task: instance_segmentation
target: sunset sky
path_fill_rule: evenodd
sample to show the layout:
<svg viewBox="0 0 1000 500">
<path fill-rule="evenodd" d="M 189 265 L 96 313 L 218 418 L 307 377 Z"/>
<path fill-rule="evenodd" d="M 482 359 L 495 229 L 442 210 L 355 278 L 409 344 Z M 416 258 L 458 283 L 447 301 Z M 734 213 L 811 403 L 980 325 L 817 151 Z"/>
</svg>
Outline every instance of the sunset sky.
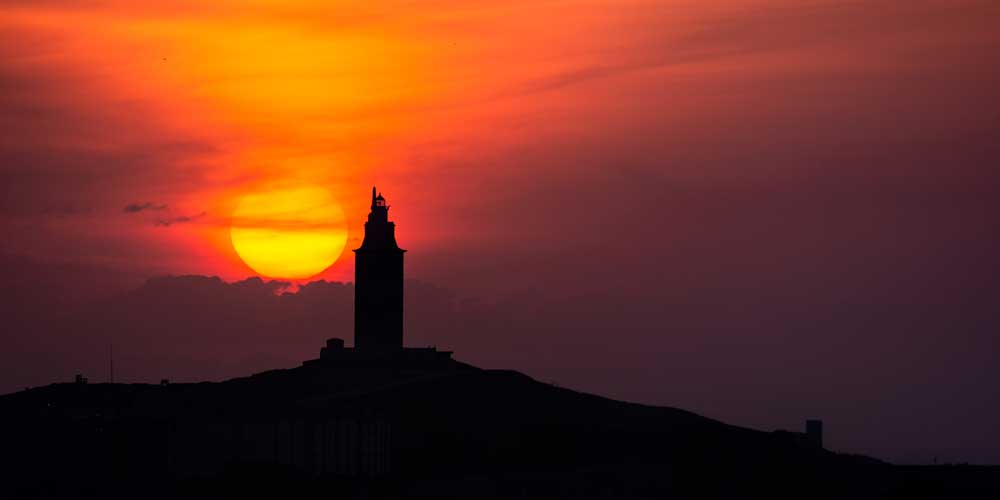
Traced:
<svg viewBox="0 0 1000 500">
<path fill-rule="evenodd" d="M 347 251 L 313 280 L 350 281 L 373 183 L 387 196 L 409 276 L 486 304 L 500 317 L 516 305 L 525 325 L 518 348 L 494 349 L 504 335 L 452 341 L 459 359 L 513 368 L 578 389 L 650 403 L 679 406 L 744 426 L 794 426 L 818 412 L 840 430 L 843 448 L 905 459 L 941 456 L 1000 463 L 998 390 L 1000 231 L 1000 2 L 955 0 L 378 1 L 153 1 L 6 0 L 0 10 L 0 247 L 12 297 L 36 285 L 40 302 L 8 307 L 10 314 L 43 315 L 89 297 L 136 288 L 151 276 L 196 274 L 233 282 L 257 275 L 233 249 L 230 230 L 238 203 L 250 195 L 319 186 L 333 195 L 347 225 Z M 23 317 L 0 339 L 15 346 L 1 362 L 9 364 L 65 339 L 29 328 Z M 15 375 L 3 391 L 66 377 L 53 358 Z M 524 313 L 525 296 L 549 305 Z M 243 375 L 192 370 L 189 377 Z M 903 425 L 900 434 L 883 437 L 884 426 Z M 304 359 L 289 348 L 280 360 Z M 419 340 L 448 344 L 430 332 Z M 927 446 L 910 443 L 931 432 Z"/>
</svg>

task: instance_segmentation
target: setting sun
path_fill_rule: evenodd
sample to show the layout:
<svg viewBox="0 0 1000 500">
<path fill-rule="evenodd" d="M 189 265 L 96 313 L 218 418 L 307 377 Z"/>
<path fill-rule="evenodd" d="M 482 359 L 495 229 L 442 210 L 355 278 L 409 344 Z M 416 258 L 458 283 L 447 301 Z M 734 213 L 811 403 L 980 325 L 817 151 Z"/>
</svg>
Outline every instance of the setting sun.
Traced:
<svg viewBox="0 0 1000 500">
<path fill-rule="evenodd" d="M 233 214 L 230 232 L 233 247 L 242 260 L 257 273 L 270 278 L 303 279 L 315 276 L 334 263 L 342 254 L 347 238 L 347 231 L 343 209 L 326 189 L 316 186 L 306 186 L 271 190 L 249 194 L 243 197 Z"/>
</svg>

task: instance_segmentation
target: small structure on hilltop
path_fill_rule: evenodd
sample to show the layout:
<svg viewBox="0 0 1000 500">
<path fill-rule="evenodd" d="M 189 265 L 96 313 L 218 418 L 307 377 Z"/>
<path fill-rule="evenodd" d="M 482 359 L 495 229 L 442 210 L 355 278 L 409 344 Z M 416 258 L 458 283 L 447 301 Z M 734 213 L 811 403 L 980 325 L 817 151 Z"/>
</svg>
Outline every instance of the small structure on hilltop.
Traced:
<svg viewBox="0 0 1000 500">
<path fill-rule="evenodd" d="M 806 420 L 806 441 L 817 448 L 823 448 L 823 424 L 822 420 L 814 419 Z"/>
</svg>

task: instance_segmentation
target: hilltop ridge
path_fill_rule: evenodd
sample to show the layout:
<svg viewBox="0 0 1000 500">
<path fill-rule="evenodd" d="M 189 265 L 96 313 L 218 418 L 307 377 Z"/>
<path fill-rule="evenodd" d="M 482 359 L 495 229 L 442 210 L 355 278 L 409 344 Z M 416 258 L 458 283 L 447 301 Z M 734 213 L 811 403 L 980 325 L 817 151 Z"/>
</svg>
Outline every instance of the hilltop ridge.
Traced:
<svg viewBox="0 0 1000 500">
<path fill-rule="evenodd" d="M 73 483 L 101 491 L 102 485 L 149 479 L 180 486 L 196 480 L 229 481 L 233 470 L 295 471 L 307 485 L 319 481 L 391 485 L 392 497 L 453 491 L 462 495 L 498 495 L 517 490 L 548 494 L 566 491 L 621 497 L 670 494 L 721 495 L 743 491 L 787 492 L 809 484 L 825 484 L 837 491 L 855 491 L 860 473 L 885 466 L 869 458 L 839 455 L 808 444 L 798 433 L 757 431 L 725 424 L 684 410 L 623 402 L 549 385 L 512 370 L 485 370 L 452 360 L 433 369 L 402 368 L 393 364 L 357 367 L 326 363 L 310 363 L 215 383 L 171 384 L 54 384 L 0 397 L 5 430 L 18 430 L 5 438 L 21 459 L 5 464 L 25 488 L 40 487 L 51 474 L 74 477 Z"/>
</svg>

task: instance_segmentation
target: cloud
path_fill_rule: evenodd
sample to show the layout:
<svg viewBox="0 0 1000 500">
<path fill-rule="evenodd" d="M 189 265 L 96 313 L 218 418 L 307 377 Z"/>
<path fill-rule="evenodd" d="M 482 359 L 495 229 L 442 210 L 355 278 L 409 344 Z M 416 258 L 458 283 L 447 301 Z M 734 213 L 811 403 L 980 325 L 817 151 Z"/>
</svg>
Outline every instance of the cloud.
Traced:
<svg viewBox="0 0 1000 500">
<path fill-rule="evenodd" d="M 158 219 L 155 223 L 156 226 L 167 227 L 175 224 L 190 223 L 205 216 L 207 213 L 204 211 L 194 215 L 180 216 L 169 218 L 164 218 Z"/>
<path fill-rule="evenodd" d="M 182 215 L 166 217 L 159 217 L 152 223 L 156 226 L 161 227 L 168 227 L 177 224 L 191 223 L 207 215 L 207 212 L 203 211 L 192 215 Z M 168 204 L 160 204 L 148 202 L 134 202 L 127 205 L 122 209 L 126 213 L 133 214 L 148 211 L 164 211 L 169 210 Z"/>
<path fill-rule="evenodd" d="M 127 213 L 137 213 L 146 210 L 153 210 L 155 211 L 164 210 L 169 207 L 165 204 L 155 204 L 151 202 L 136 202 L 126 205 L 122 210 Z"/>
</svg>

